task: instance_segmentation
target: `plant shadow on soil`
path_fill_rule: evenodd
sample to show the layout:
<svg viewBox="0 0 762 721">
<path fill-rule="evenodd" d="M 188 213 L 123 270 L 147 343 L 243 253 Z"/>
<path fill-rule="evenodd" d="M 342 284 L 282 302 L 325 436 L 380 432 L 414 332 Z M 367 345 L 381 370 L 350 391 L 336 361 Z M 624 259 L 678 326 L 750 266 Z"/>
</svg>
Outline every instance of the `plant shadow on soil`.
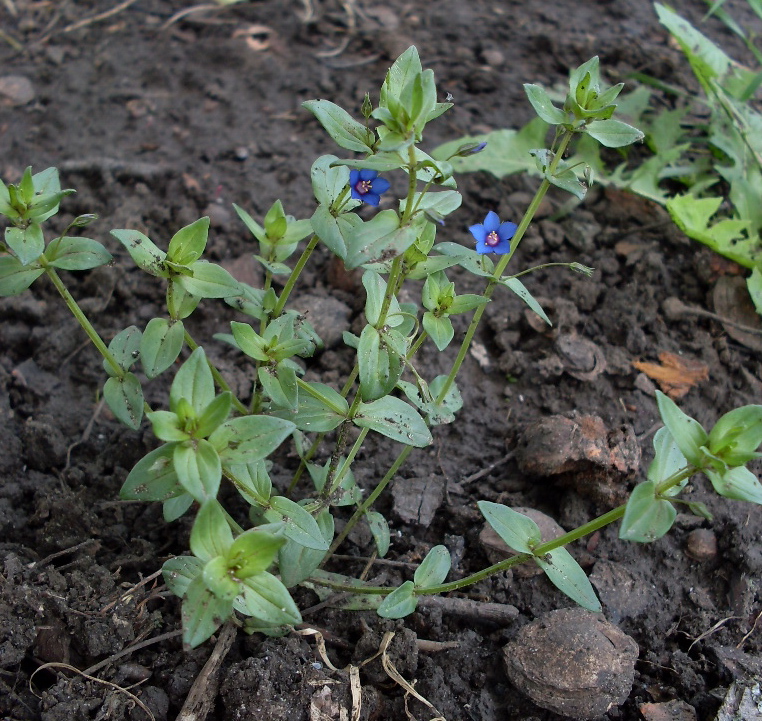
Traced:
<svg viewBox="0 0 762 721">
<path fill-rule="evenodd" d="M 456 104 L 433 128 L 429 147 L 462 135 L 521 125 L 532 117 L 521 84 L 563 82 L 568 69 L 598 53 L 607 78 L 616 82 L 637 70 L 694 90 L 687 66 L 657 23 L 650 4 L 628 0 L 532 2 L 528 0 L 358 3 L 259 0 L 167 22 L 189 5 L 178 0 L 140 0 L 95 22 L 80 23 L 117 6 L 103 1 L 43 3 L 1 3 L 0 73 L 28 79 L 29 93 L 0 104 L 0 178 L 16 182 L 26 165 L 60 167 L 63 184 L 79 192 L 64 201 L 60 223 L 93 211 L 102 218 L 89 232 L 108 243 L 116 264 L 71 278 L 72 290 L 107 340 L 130 323 L 141 327 L 162 308 L 161 287 L 138 273 L 106 232 L 112 228 L 138 228 L 160 243 L 203 214 L 213 219 L 209 254 L 256 285 L 251 243 L 230 207 L 233 201 L 260 217 L 277 197 L 297 217 L 310 215 L 309 164 L 334 147 L 300 102 L 324 96 L 357 113 L 365 92 L 377 90 L 391 61 L 412 43 Z M 489 563 L 478 536 L 483 524 L 474 502 L 483 499 L 542 510 L 568 530 L 614 505 L 645 473 L 606 466 L 551 478 L 523 472 L 513 455 L 531 424 L 560 415 L 597 416 L 609 444 L 633 438 L 646 468 L 657 417 L 653 383 L 631 365 L 669 351 L 708 369 L 708 379 L 690 388 L 680 405 L 705 425 L 736 406 L 762 401 L 760 353 L 734 340 L 713 320 L 665 315 L 663 304 L 670 296 L 706 309 L 716 284 L 732 271 L 675 231 L 660 208 L 623 193 L 594 187 L 583 205 L 561 220 L 540 219 L 524 240 L 513 266 L 574 260 L 597 269 L 591 280 L 562 271 L 535 273 L 526 285 L 552 309 L 554 329 L 540 328 L 518 299 L 502 293 L 488 308 L 485 325 L 458 381 L 466 404 L 455 425 L 436 428 L 434 446 L 413 454 L 381 509 L 392 523 L 392 564 L 373 567 L 377 583 L 400 584 L 433 545 L 444 542 L 453 554 L 453 575 L 465 574 Z M 149 430 L 125 431 L 98 402 L 102 365 L 52 289 L 40 281 L 29 294 L 0 300 L 0 582 L 0 714 L 11 719 L 146 718 L 126 695 L 114 687 L 51 668 L 29 677 L 43 663 L 65 663 L 84 670 L 138 642 L 177 629 L 180 603 L 149 584 L 134 588 L 169 556 L 187 549 L 189 520 L 165 525 L 158 506 L 118 501 L 118 488 L 135 462 L 155 445 Z M 635 639 L 640 650 L 632 693 L 607 719 L 639 720 L 638 704 L 678 699 L 692 704 L 699 720 L 713 719 L 730 683 L 760 674 L 760 590 L 762 520 L 758 508 L 714 499 L 700 480 L 690 494 L 715 514 L 712 523 L 682 513 L 669 535 L 650 546 L 621 542 L 612 527 L 570 549 L 594 580 L 607 618 Z M 514 605 L 520 613 L 510 624 L 427 609 L 399 622 L 384 621 L 371 612 L 322 611 L 306 616 L 328 639 L 328 653 L 339 668 L 373 655 L 385 630 L 397 631 L 390 653 L 400 672 L 448 719 L 561 719 L 523 697 L 506 679 L 500 650 L 531 618 L 571 604 L 543 578 L 501 574 L 468 590 L 468 598 Z M 345 677 L 323 666 L 312 640 L 238 636 L 223 665 L 213 718 L 287 719 L 334 718 L 350 698 Z M 129 688 L 161 719 L 175 716 L 212 649 L 212 643 L 186 653 L 176 636 L 115 659 L 96 673 L 107 682 Z M 336 335 L 337 323 L 359 316 L 358 278 L 339 272 L 325 252 L 308 269 L 297 298 L 335 340 L 309 364 L 308 376 L 331 383 L 347 370 L 352 360 Z M 537 181 L 476 174 L 458 178 L 465 202 L 439 238 L 468 243 L 466 227 L 494 209 L 505 219 L 520 217 Z M 194 336 L 204 340 L 235 388 L 245 394 L 249 366 L 210 338 L 236 316 L 211 301 L 192 317 Z M 363 672 L 363 719 L 405 719 L 404 694 L 372 663 Z M 372 440 L 359 457 L 357 479 L 366 488 L 383 475 L 395 449 Z M 356 532 L 342 551 L 362 558 L 372 552 L 369 533 Z M 702 28 L 740 58 L 745 56 L 719 22 Z M 419 360 L 429 378 L 445 370 L 452 360 L 425 353 Z M 689 553 L 694 530 L 709 530 L 710 551 Z M 675 8 L 698 24 L 704 5 L 683 0 Z M 294 457 L 278 457 L 275 482 L 286 482 Z M 479 292 L 474 280 L 457 276 L 458 291 Z M 165 387 L 149 385 L 148 402 L 160 404 Z M 416 641 L 457 642 L 435 652 Z M 409 702 L 417 718 L 432 717 L 423 706 Z M 304 609 L 317 601 L 306 590 L 298 601 Z M 358 574 L 364 564 L 350 559 L 340 563 Z M 743 2 L 728 3 L 746 21 Z"/>
</svg>

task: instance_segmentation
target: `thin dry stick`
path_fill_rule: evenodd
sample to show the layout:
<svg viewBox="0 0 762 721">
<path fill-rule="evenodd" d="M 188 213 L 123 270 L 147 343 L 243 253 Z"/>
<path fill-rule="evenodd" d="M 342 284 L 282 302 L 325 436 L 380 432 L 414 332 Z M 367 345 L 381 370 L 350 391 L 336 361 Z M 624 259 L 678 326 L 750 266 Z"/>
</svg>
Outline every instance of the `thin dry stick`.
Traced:
<svg viewBox="0 0 762 721">
<path fill-rule="evenodd" d="M 194 683 L 178 716 L 176 721 L 204 721 L 213 706 L 218 687 L 218 675 L 221 664 L 231 648 L 238 628 L 231 622 L 227 622 L 223 627 L 213 651 Z"/>
<path fill-rule="evenodd" d="M 76 22 L 65 27 L 62 32 L 67 33 L 95 23 L 113 16 L 124 10 L 137 1 L 138 0 L 126 0 L 110 10 Z"/>
<path fill-rule="evenodd" d="M 102 668 L 124 656 L 129 655 L 151 645 L 165 641 L 176 637 L 182 635 L 182 630 L 176 630 L 148 639 L 132 645 L 102 661 L 86 669 L 83 673 L 88 674 L 93 674 Z"/>
<path fill-rule="evenodd" d="M 219 10 L 221 6 L 214 4 L 201 4 L 180 10 L 170 17 L 160 28 L 162 32 L 180 20 L 191 15 L 215 10 Z"/>
<path fill-rule="evenodd" d="M 62 668 L 73 672 L 91 681 L 111 688 L 129 697 L 145 712 L 152 721 L 156 721 L 155 717 L 149 708 L 136 696 L 126 689 L 111 682 L 87 674 L 68 664 L 56 662 L 52 662 L 44 664 L 36 669 L 31 676 L 29 680 L 29 686 L 30 690 L 33 694 L 37 695 L 32 686 L 32 680 L 37 673 L 48 668 Z"/>
</svg>

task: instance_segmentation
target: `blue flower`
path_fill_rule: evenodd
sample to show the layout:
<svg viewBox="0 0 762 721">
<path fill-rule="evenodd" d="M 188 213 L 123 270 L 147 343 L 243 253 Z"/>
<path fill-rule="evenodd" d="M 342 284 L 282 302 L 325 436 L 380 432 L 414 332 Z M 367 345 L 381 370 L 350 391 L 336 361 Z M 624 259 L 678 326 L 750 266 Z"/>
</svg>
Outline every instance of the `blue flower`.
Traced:
<svg viewBox="0 0 762 721">
<path fill-rule="evenodd" d="M 380 201 L 380 195 L 385 192 L 390 188 L 390 183 L 385 179 L 378 176 L 378 171 L 363 169 L 363 170 L 350 170 L 350 182 L 351 196 L 353 199 L 360 200 L 373 206 L 378 206 Z"/>
<path fill-rule="evenodd" d="M 496 212 L 490 211 L 482 224 L 475 224 L 468 229 L 476 240 L 476 252 L 483 254 L 493 253 L 500 254 L 506 254 L 510 252 L 510 241 L 513 237 L 517 228 L 517 224 L 510 222 L 501 222 Z"/>
</svg>

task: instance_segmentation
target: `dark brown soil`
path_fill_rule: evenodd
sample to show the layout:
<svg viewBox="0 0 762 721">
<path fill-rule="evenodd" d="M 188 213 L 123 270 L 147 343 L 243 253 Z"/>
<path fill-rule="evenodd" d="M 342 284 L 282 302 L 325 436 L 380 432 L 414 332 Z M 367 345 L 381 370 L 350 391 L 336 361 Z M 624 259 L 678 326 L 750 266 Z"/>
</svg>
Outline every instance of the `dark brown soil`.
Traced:
<svg viewBox="0 0 762 721">
<path fill-rule="evenodd" d="M 80 213 L 96 212 L 102 219 L 88 232 L 106 243 L 117 259 L 115 266 L 69 277 L 72 290 L 106 339 L 130 324 L 142 326 L 161 309 L 160 287 L 135 270 L 108 230 L 137 227 L 162 244 L 179 228 L 206 213 L 212 217 L 211 259 L 231 263 L 251 253 L 251 242 L 230 208 L 233 201 L 260 217 L 277 197 L 297 218 L 311 215 L 310 164 L 334 146 L 300 102 L 322 96 L 356 112 L 366 91 L 376 92 L 391 61 L 412 43 L 456 104 L 427 138 L 431 146 L 463 135 L 522 124 L 532 117 L 521 84 L 563 82 L 568 69 L 598 53 L 609 82 L 639 71 L 693 90 L 688 67 L 657 22 L 651 4 L 635 0 L 460 0 L 363 2 L 258 0 L 170 20 L 189 5 L 181 0 L 140 0 L 99 20 L 81 23 L 118 6 L 105 0 L 0 1 L 0 74 L 27 77 L 35 94 L 20 105 L 0 105 L 0 178 L 16 182 L 26 166 L 60 168 L 64 186 L 79 190 L 64 202 L 60 224 Z M 434 446 L 415 453 L 396 479 L 397 490 L 415 482 L 432 494 L 436 511 L 429 525 L 417 523 L 401 490 L 380 504 L 393 526 L 391 560 L 415 564 L 438 542 L 449 546 L 456 576 L 487 565 L 476 501 L 484 499 L 543 510 L 567 530 L 612 507 L 644 474 L 657 417 L 653 384 L 631 364 L 669 352 L 707 367 L 708 379 L 693 386 L 679 403 L 706 426 L 735 406 L 762 401 L 762 358 L 706 318 L 669 319 L 662 305 L 670 297 L 710 310 L 713 287 L 728 269 L 672 228 L 659 208 L 622 193 L 594 189 L 584 204 L 562 220 L 544 219 L 525 239 L 513 267 L 549 261 L 577 261 L 597 269 L 592 280 L 564 272 L 538 272 L 526 284 L 554 312 L 555 331 L 536 330 L 519 300 L 505 293 L 490 305 L 476 348 L 459 381 L 466 405 L 455 424 L 436 429 Z M 187 547 L 189 519 L 165 525 L 158 506 L 118 501 L 118 488 L 135 462 L 156 443 L 147 427 L 135 434 L 121 427 L 99 403 L 102 363 L 51 287 L 40 281 L 29 294 L 0 301 L 0 716 L 13 719 L 142 719 L 146 716 L 120 688 L 129 688 L 159 719 L 174 718 L 213 648 L 213 642 L 187 653 L 176 635 L 117 656 L 124 649 L 179 629 L 179 603 L 156 582 L 133 587 Z M 605 718 L 636 721 L 641 703 L 680 700 L 692 705 L 699 721 L 714 719 L 730 684 L 761 677 L 762 515 L 757 507 L 719 500 L 699 481 L 689 496 L 710 506 L 713 522 L 682 514 L 670 534 L 650 546 L 621 542 L 612 527 L 571 549 L 593 580 L 608 618 L 640 646 L 634 685 L 625 705 L 610 710 Z M 503 574 L 469 589 L 468 598 L 515 606 L 519 615 L 509 623 L 424 609 L 399 622 L 385 622 L 370 612 L 317 611 L 304 618 L 325 634 L 329 658 L 340 668 L 373 655 L 385 630 L 398 631 L 390 652 L 399 670 L 449 720 L 561 719 L 524 698 L 506 679 L 501 649 L 528 622 L 547 611 L 572 605 L 543 578 Z M 279 639 L 239 635 L 224 662 L 211 716 L 220 719 L 337 719 L 350 702 L 346 676 L 327 669 L 310 636 Z M 605 466 L 583 477 L 539 477 L 512 457 L 531 423 L 570 414 L 597 416 L 612 445 L 632 439 L 645 460 L 636 474 Z M 468 242 L 466 228 L 490 210 L 517 219 L 537 181 L 476 174 L 459 179 L 465 203 L 442 231 L 441 239 Z M 405 719 L 404 695 L 374 661 L 362 671 L 363 719 Z M 222 304 L 208 303 L 193 317 L 193 331 L 236 383 L 245 373 L 236 356 L 210 339 L 233 317 Z M 299 293 L 337 301 L 319 313 L 360 312 L 355 292 L 332 282 L 327 251 L 307 272 Z M 397 451 L 372 441 L 356 464 L 359 483 L 369 486 L 382 476 Z M 311 363 L 310 373 L 332 382 L 350 361 L 340 341 Z M 746 56 L 719 22 L 711 21 L 703 29 L 742 60 Z M 380 565 L 370 573 L 391 586 L 409 577 L 402 566 Z M 430 378 L 452 362 L 428 353 L 420 361 Z M 675 9 L 699 24 L 704 4 L 680 0 Z M 342 552 L 367 556 L 370 539 L 356 533 Z M 740 0 L 725 5 L 738 19 L 761 31 Z M 457 644 L 435 652 L 416 646 L 416 639 Z M 52 661 L 88 671 L 87 678 L 59 668 L 36 669 Z M 283 458 L 275 479 L 285 482 L 294 459 Z M 421 720 L 435 715 L 413 700 L 410 711 Z M 164 386 L 149 385 L 149 401 L 160 404 Z M 580 353 L 605 359 L 594 373 Z M 344 571 L 361 573 L 363 562 L 342 561 Z M 297 598 L 303 610 L 317 602 L 307 591 Z M 458 277 L 458 290 L 478 286 Z"/>
</svg>

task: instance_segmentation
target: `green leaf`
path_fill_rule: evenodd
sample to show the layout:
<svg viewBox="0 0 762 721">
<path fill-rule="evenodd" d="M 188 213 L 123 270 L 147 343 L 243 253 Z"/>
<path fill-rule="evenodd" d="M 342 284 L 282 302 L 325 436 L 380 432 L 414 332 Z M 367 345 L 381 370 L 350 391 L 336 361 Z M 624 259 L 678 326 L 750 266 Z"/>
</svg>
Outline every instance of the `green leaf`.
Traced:
<svg viewBox="0 0 762 721">
<path fill-rule="evenodd" d="M 124 371 L 128 371 L 140 356 L 140 347 L 142 335 L 140 329 L 133 325 L 126 328 L 119 332 L 110 342 L 108 348 L 112 356 L 117 363 Z M 102 364 L 105 370 L 109 375 L 113 376 L 115 372 L 111 365 L 105 359 Z"/>
<path fill-rule="evenodd" d="M 661 484 L 679 471 L 687 467 L 688 463 L 685 457 L 680 450 L 670 432 L 665 426 L 656 431 L 653 442 L 655 453 L 654 459 L 649 466 L 647 473 L 647 479 L 657 485 Z M 673 496 L 678 494 L 687 483 L 687 478 L 683 482 L 666 490 L 664 495 Z"/>
<path fill-rule="evenodd" d="M 199 259 L 203 253 L 206 247 L 210 222 L 210 217 L 204 217 L 178 231 L 172 238 L 169 245 L 166 257 L 169 261 L 177 264 L 187 266 Z"/>
<path fill-rule="evenodd" d="M 324 433 L 335 429 L 347 418 L 349 407 L 346 399 L 333 389 L 326 385 L 314 382 L 309 382 L 300 386 L 299 402 L 296 412 L 279 411 L 278 415 L 293 422 L 299 430 L 306 432 Z"/>
<path fill-rule="evenodd" d="M 413 581 L 406 581 L 399 587 L 390 593 L 379 606 L 377 610 L 378 615 L 383 618 L 394 619 L 404 618 L 414 612 L 417 606 L 418 600 L 414 593 L 415 588 Z"/>
<path fill-rule="evenodd" d="M 117 229 L 110 232 L 125 247 L 138 267 L 153 276 L 169 278 L 169 272 L 165 265 L 166 253 L 162 251 L 144 234 L 136 230 Z"/>
<path fill-rule="evenodd" d="M 344 166 L 344 162 L 334 155 L 323 155 L 314 162 L 311 169 L 311 178 L 313 191 L 318 202 L 327 211 L 345 192 L 348 185 L 350 174 L 348 168 Z M 351 201 L 355 205 L 359 205 L 359 201 Z"/>
<path fill-rule="evenodd" d="M 407 85 L 412 82 L 414 78 L 422 72 L 422 67 L 416 46 L 411 46 L 397 58 L 387 73 L 381 89 L 380 98 L 380 106 L 385 107 L 394 107 L 394 100 L 398 101 Z"/>
<path fill-rule="evenodd" d="M 762 485 L 754 474 L 742 465 L 737 467 L 728 469 L 722 472 L 707 469 L 703 470 L 710 480 L 716 492 L 721 496 L 735 500 L 744 501 L 758 504 L 762 504 Z"/>
<path fill-rule="evenodd" d="M 163 504 L 163 517 L 165 521 L 169 523 L 174 521 L 181 517 L 193 504 L 195 500 L 191 495 L 184 491 L 180 495 L 166 500 Z"/>
<path fill-rule="evenodd" d="M 361 402 L 353 420 L 355 424 L 362 428 L 366 427 L 403 444 L 421 448 L 429 445 L 434 441 L 422 417 L 409 405 L 398 398 L 388 396 L 369 403 Z"/>
<path fill-rule="evenodd" d="M 749 221 L 745 219 L 723 219 L 709 226 L 710 219 L 717 211 L 724 200 L 720 197 L 698 198 L 690 194 L 685 194 L 669 199 L 665 205 L 676 225 L 689 237 L 703 243 L 719 253 L 746 267 L 753 267 L 753 259 L 757 252 L 757 242 L 753 236 L 748 236 Z"/>
<path fill-rule="evenodd" d="M 414 577 L 414 583 L 417 588 L 428 588 L 433 586 L 437 586 L 443 583 L 451 567 L 451 558 L 448 549 L 442 545 L 437 545 L 431 549 L 415 572 Z"/>
<path fill-rule="evenodd" d="M 404 369 L 404 357 L 387 343 L 381 333 L 371 325 L 366 325 L 362 332 L 357 350 L 360 384 L 360 391 L 362 398 L 368 401 L 380 398 L 390 393 L 397 383 Z"/>
<path fill-rule="evenodd" d="M 298 401 L 298 389 L 296 371 L 285 361 L 280 363 L 274 368 L 270 366 L 261 366 L 257 374 L 264 393 L 278 409 L 296 409 Z"/>
<path fill-rule="evenodd" d="M 459 314 L 473 310 L 483 305 L 485 305 L 490 301 L 482 295 L 470 294 L 463 294 L 455 297 L 449 307 L 448 312 L 449 315 Z"/>
<path fill-rule="evenodd" d="M 476 504 L 486 520 L 508 546 L 518 553 L 533 553 L 533 548 L 541 543 L 541 533 L 536 523 L 528 517 L 515 511 L 507 506 L 486 501 L 480 501 Z"/>
<path fill-rule="evenodd" d="M 190 583 L 202 573 L 204 565 L 202 561 L 192 556 L 178 556 L 167 560 L 162 567 L 162 574 L 165 582 L 170 591 L 176 596 L 182 599 L 186 594 Z"/>
<path fill-rule="evenodd" d="M 271 416 L 254 415 L 235 418 L 224 423 L 211 434 L 209 440 L 217 450 L 226 466 L 252 463 L 265 458 L 276 449 L 296 427 L 291 421 Z"/>
<path fill-rule="evenodd" d="M 39 258 L 42 254 L 45 248 L 44 236 L 41 228 L 38 223 L 31 223 L 26 228 L 12 227 L 5 228 L 5 243 L 18 260 L 24 266 L 28 266 Z"/>
<path fill-rule="evenodd" d="M 557 125 L 566 122 L 567 118 L 564 111 L 554 106 L 546 91 L 541 86 L 532 84 L 524 84 L 524 89 L 531 104 L 540 118 L 551 125 Z"/>
<path fill-rule="evenodd" d="M 762 405 L 747 405 L 729 412 L 720 418 L 709 433 L 708 444 L 709 451 L 730 466 L 741 466 L 753 459 L 759 457 L 758 449 L 762 441 Z"/>
<path fill-rule="evenodd" d="M 281 581 L 267 571 L 244 579 L 241 583 L 243 592 L 234 602 L 234 608 L 241 613 L 251 616 L 270 625 L 274 626 L 285 624 L 292 626 L 301 623 L 302 619 L 298 609 L 288 591 Z"/>
<path fill-rule="evenodd" d="M 433 313 L 428 311 L 423 315 L 422 322 L 423 328 L 429 335 L 439 351 L 445 350 L 454 336 L 454 329 L 449 318 L 445 316 L 437 316 Z"/>
<path fill-rule="evenodd" d="M 86 270 L 110 263 L 113 258 L 100 242 L 85 237 L 64 237 L 57 242 L 51 243 L 47 248 L 46 256 L 50 264 L 57 268 L 68 270 Z M 55 243 L 55 247 L 51 258 L 51 247 Z"/>
<path fill-rule="evenodd" d="M 603 610 L 587 576 L 579 565 L 565 548 L 558 548 L 542 557 L 536 556 L 534 560 L 543 570 L 551 582 L 560 590 L 579 605 L 593 612 L 599 613 Z"/>
<path fill-rule="evenodd" d="M 749 293 L 758 314 L 762 315 L 762 272 L 759 267 L 755 267 L 752 272 L 751 276 L 747 280 L 747 285 Z M 2 278 L 2 270 L 0 265 L 0 278 Z"/>
<path fill-rule="evenodd" d="M 177 442 L 191 439 L 189 433 L 184 430 L 182 422 L 178 415 L 170 411 L 154 411 L 146 414 L 152 425 L 152 429 L 155 436 L 161 440 L 169 442 Z"/>
<path fill-rule="evenodd" d="M 363 153 L 373 152 L 374 135 L 366 127 L 355 120 L 343 109 L 337 105 L 327 100 L 312 100 L 305 102 L 301 105 L 314 114 L 323 127 L 339 146 L 348 150 Z"/>
<path fill-rule="evenodd" d="M 44 270 L 37 266 L 25 266 L 16 258 L 12 256 L 0 256 L 0 296 L 6 297 L 18 295 L 26 290 L 39 276 L 43 274 Z"/>
<path fill-rule="evenodd" d="M 320 564 L 325 557 L 326 551 L 308 548 L 297 542 L 289 539 L 280 549 L 278 553 L 278 566 L 281 579 L 286 587 L 291 588 L 309 577 Z M 334 534 L 334 519 L 326 509 L 316 517 L 316 521 L 326 542 L 330 545 Z"/>
<path fill-rule="evenodd" d="M 700 468 L 704 463 L 704 455 L 700 448 L 708 443 L 708 434 L 698 422 L 680 410 L 675 403 L 660 391 L 656 391 L 657 402 L 660 414 L 662 419 L 675 441 L 679 449 L 690 464 Z"/>
<path fill-rule="evenodd" d="M 240 589 L 239 584 L 229 575 L 229 571 L 225 557 L 221 556 L 217 556 L 206 563 L 203 570 L 202 575 L 205 586 L 218 598 L 231 602 L 239 595 Z"/>
<path fill-rule="evenodd" d="M 215 397 L 213 401 L 209 404 L 198 419 L 193 435 L 195 438 L 206 438 L 226 420 L 230 413 L 232 402 L 232 392 L 226 391 Z"/>
<path fill-rule="evenodd" d="M 270 510 L 265 513 L 265 517 L 271 522 L 281 521 L 285 523 L 284 533 L 287 538 L 295 541 L 308 548 L 325 551 L 329 548 L 330 541 L 326 541 L 320 528 L 311 514 L 298 504 L 284 497 L 274 496 L 270 500 Z"/>
<path fill-rule="evenodd" d="M 249 213 L 234 203 L 233 205 L 234 209 L 239 217 L 254 236 L 259 242 L 264 242 L 266 239 L 266 234 L 264 229 L 253 219 Z"/>
<path fill-rule="evenodd" d="M 129 473 L 120 491 L 120 498 L 127 500 L 154 501 L 163 501 L 181 494 L 183 490 L 178 481 L 172 461 L 173 451 L 173 444 L 165 444 L 150 452 L 139 461 Z"/>
<path fill-rule="evenodd" d="M 244 498 L 252 505 L 267 506 L 272 492 L 272 483 L 267 470 L 267 466 L 264 459 L 246 464 L 226 466 L 230 479 Z"/>
<path fill-rule="evenodd" d="M 240 285 L 227 270 L 215 264 L 202 260 L 198 260 L 189 266 L 193 276 L 183 275 L 177 276 L 176 280 L 188 293 L 201 298 L 226 298 L 240 294 Z"/>
<path fill-rule="evenodd" d="M 173 463 L 180 485 L 200 503 L 216 497 L 220 485 L 222 474 L 220 457 L 214 447 L 209 441 L 203 439 L 194 441 L 187 441 L 175 444 L 173 454 Z"/>
<path fill-rule="evenodd" d="M 135 430 L 139 429 L 142 418 L 144 403 L 142 387 L 137 377 L 134 374 L 127 372 L 122 379 L 115 377 L 111 377 L 105 382 L 103 390 L 104 398 L 110 410 L 114 413 L 115 417 L 131 429 Z"/>
<path fill-rule="evenodd" d="M 622 147 L 640 141 L 644 138 L 644 133 L 637 129 L 621 121 L 612 119 L 606 119 L 593 121 L 585 127 L 585 132 L 606 147 L 613 148 Z"/>
<path fill-rule="evenodd" d="M 383 515 L 375 511 L 367 511 L 365 517 L 377 548 L 378 556 L 382 558 L 387 554 L 390 546 L 390 530 L 387 522 Z"/>
<path fill-rule="evenodd" d="M 357 214 L 346 212 L 334 217 L 328 206 L 320 204 L 310 219 L 315 233 L 331 252 L 344 260 L 347 255 L 347 245 L 357 230 L 364 223 Z"/>
<path fill-rule="evenodd" d="M 391 259 L 401 254 L 415 242 L 417 234 L 416 228 L 409 226 L 399 226 L 400 218 L 394 210 L 389 209 L 378 212 L 371 220 L 356 226 L 346 240 L 347 248 L 347 255 L 345 259 L 345 266 L 350 270 L 364 264 L 378 261 Z"/>
<path fill-rule="evenodd" d="M 411 383 L 400 381 L 397 386 L 402 389 L 408 399 L 420 410 L 424 413 L 427 425 L 433 426 L 450 423 L 454 420 L 456 414 L 463 406 L 462 398 L 457 386 L 454 382 L 450 385 L 449 390 L 440 404 L 436 402 L 447 379 L 447 375 L 439 375 L 423 391 L 417 386 Z"/>
<path fill-rule="evenodd" d="M 226 556 L 233 543 L 233 536 L 226 517 L 221 505 L 215 499 L 211 499 L 202 504 L 192 527 L 190 539 L 190 548 L 195 557 L 205 563 L 219 556 Z"/>
<path fill-rule="evenodd" d="M 148 322 L 140 342 L 140 354 L 141 362 L 145 375 L 150 379 L 154 378 L 169 368 L 178 358 L 184 344 L 184 326 L 182 321 L 172 321 L 161 318 L 153 318 Z"/>
<path fill-rule="evenodd" d="M 241 534 L 235 539 L 226 556 L 226 565 L 237 579 L 241 580 L 265 571 L 273 562 L 278 551 L 285 542 L 286 538 L 255 528 Z"/>
<path fill-rule="evenodd" d="M 511 290 L 528 305 L 530 309 L 543 319 L 549 326 L 553 325 L 541 306 L 518 278 L 508 277 L 504 277 L 498 282 Z"/>
<path fill-rule="evenodd" d="M 202 577 L 198 576 L 189 585 L 182 606 L 183 643 L 194 648 L 210 638 L 215 631 L 230 617 L 233 609 L 233 601 L 216 597 L 205 585 Z"/>
<path fill-rule="evenodd" d="M 650 480 L 637 485 L 628 499 L 619 534 L 619 539 L 646 543 L 654 541 L 666 534 L 672 526 L 677 514 L 673 504 L 667 500 L 655 497 L 656 484 Z"/>
<path fill-rule="evenodd" d="M 170 409 L 176 412 L 180 399 L 185 399 L 192 407 L 197 417 L 200 416 L 215 396 L 214 380 L 205 355 L 203 348 L 199 346 L 183 364 L 175 376 L 170 391 Z"/>
</svg>

